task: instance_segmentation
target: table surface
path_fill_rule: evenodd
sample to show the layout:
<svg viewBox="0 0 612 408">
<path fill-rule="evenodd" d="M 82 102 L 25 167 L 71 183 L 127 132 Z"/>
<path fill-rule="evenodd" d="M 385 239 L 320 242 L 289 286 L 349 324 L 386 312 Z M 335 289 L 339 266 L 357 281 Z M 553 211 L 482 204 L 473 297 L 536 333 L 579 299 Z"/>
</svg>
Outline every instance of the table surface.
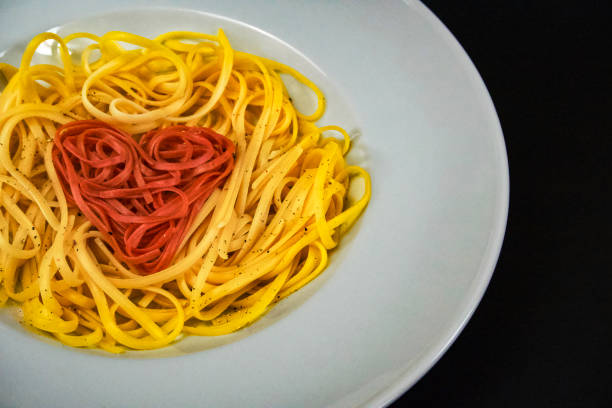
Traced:
<svg viewBox="0 0 612 408">
<path fill-rule="evenodd" d="M 612 117 L 609 113 L 612 67 L 607 56 L 610 52 L 610 7 L 601 2 L 574 2 L 571 7 L 563 2 L 423 0 L 461 43 L 481 74 L 495 104 L 505 136 L 510 166 L 510 209 L 505 241 L 492 281 L 477 311 L 457 341 L 428 374 L 391 406 L 420 407 L 612 407 L 611 375 L 612 357 L 608 347 L 612 344 L 612 278 L 606 249 L 612 240 L 608 204 L 599 196 L 609 188 Z"/>
</svg>

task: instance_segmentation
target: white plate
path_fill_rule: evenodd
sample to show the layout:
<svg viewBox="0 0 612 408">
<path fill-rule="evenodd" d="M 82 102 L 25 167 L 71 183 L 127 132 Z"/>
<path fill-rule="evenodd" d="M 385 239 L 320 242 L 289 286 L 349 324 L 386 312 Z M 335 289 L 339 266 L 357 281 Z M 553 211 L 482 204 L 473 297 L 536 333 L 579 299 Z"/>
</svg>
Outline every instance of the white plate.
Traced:
<svg viewBox="0 0 612 408">
<path fill-rule="evenodd" d="M 202 406 L 219 407 L 380 406 L 389 403 L 421 377 L 451 344 L 475 309 L 490 279 L 502 242 L 508 207 L 508 167 L 501 129 L 487 90 L 466 54 L 445 27 L 420 3 L 411 1 L 375 3 L 273 2 L 135 1 L 130 6 L 173 5 L 186 9 L 145 9 L 128 11 L 119 0 L 90 3 L 74 0 L 59 3 L 30 1 L 0 5 L 0 49 L 13 48 L 0 59 L 15 61 L 26 42 L 38 32 L 65 24 L 60 32 L 83 30 L 97 32 L 118 29 L 150 36 L 174 29 L 214 32 L 221 25 L 235 47 L 268 56 L 297 67 L 317 82 L 328 96 L 329 110 L 321 123 L 344 125 L 357 136 L 352 158 L 371 171 L 374 192 L 367 212 L 344 240 L 323 276 L 279 305 L 253 326 L 233 335 L 212 339 L 191 337 L 165 350 L 114 357 L 95 351 L 77 351 L 33 335 L 18 324 L 10 310 L 0 312 L 0 405 L 26 407 L 113 407 Z"/>
</svg>

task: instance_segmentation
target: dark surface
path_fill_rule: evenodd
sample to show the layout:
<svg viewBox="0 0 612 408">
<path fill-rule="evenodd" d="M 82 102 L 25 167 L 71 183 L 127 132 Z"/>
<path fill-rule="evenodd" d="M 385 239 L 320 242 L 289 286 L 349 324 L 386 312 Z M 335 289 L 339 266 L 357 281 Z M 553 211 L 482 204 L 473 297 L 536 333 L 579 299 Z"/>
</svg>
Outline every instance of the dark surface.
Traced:
<svg viewBox="0 0 612 408">
<path fill-rule="evenodd" d="M 612 66 L 610 62 L 612 51 L 612 12 L 605 2 L 472 1 L 426 0 L 426 4 L 458 39 L 480 72 L 495 104 L 505 136 L 510 168 L 510 211 L 503 249 L 492 281 L 480 305 L 466 328 L 446 354 L 419 382 L 392 405 L 416 407 L 612 407 L 612 272 L 608 250 L 612 241 L 609 202 L 603 193 L 611 189 L 609 157 L 612 153 Z"/>
</svg>

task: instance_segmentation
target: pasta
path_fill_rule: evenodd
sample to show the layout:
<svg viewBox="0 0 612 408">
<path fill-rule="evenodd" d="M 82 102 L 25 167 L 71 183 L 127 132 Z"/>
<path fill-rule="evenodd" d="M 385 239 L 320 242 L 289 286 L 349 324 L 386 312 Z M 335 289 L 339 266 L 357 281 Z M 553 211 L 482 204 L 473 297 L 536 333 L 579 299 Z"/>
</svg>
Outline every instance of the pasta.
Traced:
<svg viewBox="0 0 612 408">
<path fill-rule="evenodd" d="M 143 135 L 138 142 L 131 136 L 102 122 L 93 120 L 83 120 L 68 123 L 59 128 L 54 138 L 53 160 L 69 202 L 75 204 L 103 235 L 105 240 L 113 248 L 113 255 L 146 273 L 152 273 L 163 269 L 169 265 L 188 227 L 207 198 L 224 181 L 233 168 L 234 145 L 230 140 L 207 128 L 179 126 L 150 131 Z"/>
<path fill-rule="evenodd" d="M 37 35 L 27 46 L 19 68 L 0 63 L 0 72 L 9 80 L 0 98 L 0 305 L 10 302 L 20 305 L 25 323 L 73 347 L 99 347 L 110 352 L 161 348 L 186 335 L 222 336 L 250 324 L 276 303 L 316 278 L 327 266 L 329 252 L 366 207 L 372 191 L 368 172 L 344 162 L 351 143 L 345 130 L 336 126 L 316 126 L 325 109 L 325 97 L 311 81 L 287 65 L 233 49 L 222 30 L 216 35 L 191 32 L 170 32 L 151 39 L 123 32 L 109 32 L 101 36 L 78 32 L 63 38 L 50 32 Z M 315 92 L 319 104 L 311 115 L 296 110 L 280 75 L 289 74 Z M 38 47 L 48 40 L 56 44 L 59 65 L 30 64 Z M 360 199 L 348 200 L 348 190 L 355 177 L 364 180 L 364 193 Z M 68 48 L 76 40 L 90 44 L 79 50 Z M 331 132 L 341 135 L 342 139 L 322 136 Z"/>
</svg>

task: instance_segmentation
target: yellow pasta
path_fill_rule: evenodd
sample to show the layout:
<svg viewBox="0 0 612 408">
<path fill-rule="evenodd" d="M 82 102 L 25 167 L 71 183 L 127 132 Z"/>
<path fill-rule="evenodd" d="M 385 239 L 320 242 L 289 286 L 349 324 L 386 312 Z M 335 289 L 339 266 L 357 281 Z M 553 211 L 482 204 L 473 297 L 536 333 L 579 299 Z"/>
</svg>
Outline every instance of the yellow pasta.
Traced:
<svg viewBox="0 0 612 408">
<path fill-rule="evenodd" d="M 359 217 L 371 197 L 370 175 L 360 167 L 346 165 L 345 156 L 351 144 L 347 132 L 338 126 L 316 126 L 325 109 L 325 97 L 311 81 L 287 65 L 233 49 L 222 30 L 216 35 L 191 32 L 170 32 L 153 39 L 122 32 L 110 32 L 100 36 L 78 32 L 63 38 L 51 33 L 38 34 L 28 45 L 18 68 L 0 63 L 0 72 L 8 81 L 0 96 L 0 304 L 19 304 L 24 322 L 57 338 L 67 346 L 96 347 L 112 352 L 161 348 L 188 334 L 212 336 L 230 333 L 252 323 L 279 301 L 317 277 L 328 264 L 328 251 L 337 246 L 341 235 Z M 98 119 L 134 135 L 179 124 L 208 127 L 229 138 L 236 146 L 234 169 L 221 187 L 214 191 L 200 210 L 168 268 L 146 275 L 115 257 L 101 234 L 74 206 L 69 205 L 52 162 L 52 142 L 58 126 L 82 119 Z M 313 114 L 301 113 L 294 106 L 279 74 L 289 74 L 316 93 L 318 104 Z M 58 65 L 31 65 L 36 49 L 45 41 L 53 41 L 59 56 Z M 348 188 L 354 178 L 364 179 L 363 197 L 349 203 Z M 80 51 L 70 50 L 70 43 L 77 39 L 91 43 Z"/>
</svg>

